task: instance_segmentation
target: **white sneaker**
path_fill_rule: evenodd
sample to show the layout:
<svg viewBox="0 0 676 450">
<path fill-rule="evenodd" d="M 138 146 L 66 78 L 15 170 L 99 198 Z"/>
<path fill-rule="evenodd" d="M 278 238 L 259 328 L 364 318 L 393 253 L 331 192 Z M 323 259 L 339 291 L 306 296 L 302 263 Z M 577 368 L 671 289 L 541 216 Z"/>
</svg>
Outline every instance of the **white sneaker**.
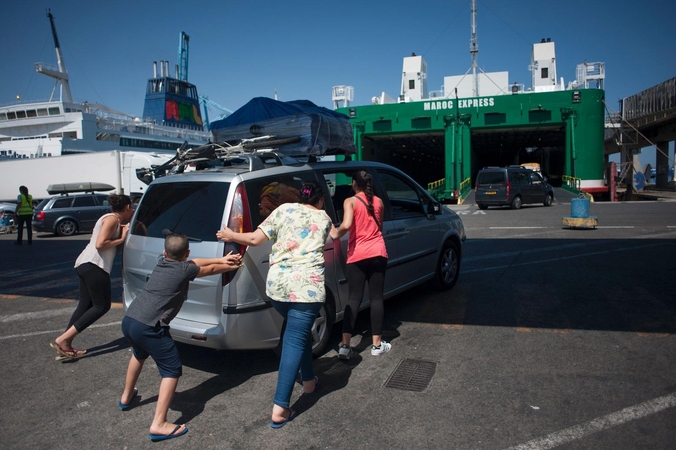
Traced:
<svg viewBox="0 0 676 450">
<path fill-rule="evenodd" d="M 341 345 L 338 352 L 338 358 L 344 360 L 348 360 L 351 358 L 352 354 L 352 350 L 350 346 L 348 345 Z"/>
<path fill-rule="evenodd" d="M 378 356 L 383 354 L 391 350 L 391 344 L 386 342 L 387 341 L 381 341 L 381 346 L 377 347 L 373 345 L 371 349 L 371 352 L 372 356 Z"/>
</svg>

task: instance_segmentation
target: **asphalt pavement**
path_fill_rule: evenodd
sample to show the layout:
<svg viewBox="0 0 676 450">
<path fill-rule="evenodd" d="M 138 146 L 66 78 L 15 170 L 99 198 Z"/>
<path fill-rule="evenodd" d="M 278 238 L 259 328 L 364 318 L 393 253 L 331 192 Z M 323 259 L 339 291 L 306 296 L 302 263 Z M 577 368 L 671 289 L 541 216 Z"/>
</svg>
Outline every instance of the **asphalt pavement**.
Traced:
<svg viewBox="0 0 676 450">
<path fill-rule="evenodd" d="M 184 372 L 169 412 L 169 420 L 188 424 L 189 432 L 183 437 L 153 445 L 146 434 L 154 412 L 160 378 L 152 361 L 148 361 L 138 383 L 140 399 L 127 413 L 117 407 L 131 350 L 121 334 L 120 261 L 118 257 L 112 274 L 114 305 L 110 312 L 75 340 L 77 348 L 88 348 L 87 356 L 75 361 L 57 362 L 48 343 L 62 331 L 76 305 L 78 287 L 73 262 L 91 235 L 62 238 L 36 234 L 33 245 L 13 246 L 14 235 L 0 235 L 3 260 L 0 266 L 0 341 L 1 447 L 11 449 L 185 448 L 190 449 L 296 448 L 565 449 L 673 449 L 676 438 L 676 298 L 674 290 L 674 259 L 676 248 L 676 202 L 592 203 L 590 213 L 598 217 L 599 226 L 592 230 L 562 228 L 561 218 L 570 214 L 570 200 L 559 194 L 553 207 L 526 206 L 516 212 L 507 208 L 480 210 L 471 203 L 449 206 L 462 217 L 467 233 L 459 282 L 450 292 L 439 292 L 428 286 L 418 287 L 387 301 L 384 338 L 393 344 L 392 352 L 380 357 L 371 357 L 368 310 L 361 313 L 353 343 L 359 354 L 348 362 L 337 360 L 340 329 L 335 326 L 328 351 L 314 362 L 321 384 L 316 397 L 302 398 L 299 384 L 291 400 L 299 415 L 279 431 L 268 426 L 279 358 L 271 351 L 218 352 L 180 344 Z M 433 373 L 421 392 L 384 386 L 392 374 L 401 374 L 399 365 L 422 363 Z"/>
</svg>

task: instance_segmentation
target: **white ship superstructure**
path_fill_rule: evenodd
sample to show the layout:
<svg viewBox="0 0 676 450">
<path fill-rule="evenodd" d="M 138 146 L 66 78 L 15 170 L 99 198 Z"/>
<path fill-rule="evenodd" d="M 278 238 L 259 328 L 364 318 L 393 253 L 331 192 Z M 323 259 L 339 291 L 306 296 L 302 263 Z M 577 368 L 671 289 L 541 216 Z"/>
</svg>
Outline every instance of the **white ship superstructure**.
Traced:
<svg viewBox="0 0 676 450">
<path fill-rule="evenodd" d="M 137 118 L 114 110 L 98 103 L 79 103 L 73 101 L 70 92 L 68 74 L 62 57 L 52 14 L 48 11 L 57 57 L 58 67 L 48 67 L 42 64 L 36 64 L 36 71 L 56 79 L 50 100 L 30 103 L 17 103 L 0 107 L 0 157 L 25 158 L 35 158 L 87 152 L 118 150 L 143 151 L 174 151 L 185 141 L 192 145 L 201 145 L 209 141 L 210 133 L 203 128 L 198 106 L 196 113 L 190 116 L 190 122 L 186 124 L 186 117 L 170 117 L 165 121 L 164 116 L 151 118 Z M 199 105 L 196 89 L 189 89 L 184 93 L 190 98 L 183 98 L 185 102 Z M 161 75 L 166 79 L 172 80 L 165 70 Z M 174 110 L 167 106 L 168 115 Z"/>
</svg>

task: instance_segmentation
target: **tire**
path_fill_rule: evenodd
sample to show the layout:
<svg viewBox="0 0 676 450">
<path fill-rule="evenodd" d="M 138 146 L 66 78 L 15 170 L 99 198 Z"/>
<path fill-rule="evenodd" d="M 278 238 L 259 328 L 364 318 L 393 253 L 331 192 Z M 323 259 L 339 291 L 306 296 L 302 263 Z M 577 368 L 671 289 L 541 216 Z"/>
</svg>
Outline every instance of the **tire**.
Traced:
<svg viewBox="0 0 676 450">
<path fill-rule="evenodd" d="M 521 208 L 522 204 L 522 200 L 520 196 L 519 195 L 515 196 L 509 208 L 517 210 Z"/>
<path fill-rule="evenodd" d="M 335 308 L 333 300 L 327 289 L 327 297 L 312 327 L 312 333 L 313 339 L 312 352 L 314 357 L 321 355 L 324 351 L 330 338 L 333 325 L 335 321 Z"/>
<path fill-rule="evenodd" d="M 543 203 L 544 206 L 547 207 L 551 206 L 553 202 L 553 198 L 552 194 L 547 194 Z"/>
<path fill-rule="evenodd" d="M 299 142 L 301 138 L 297 136 L 293 137 L 278 139 L 273 139 L 265 141 L 252 142 L 243 144 L 241 148 L 248 149 L 267 148 Z"/>
<path fill-rule="evenodd" d="M 76 223 L 72 220 L 68 219 L 64 219 L 57 223 L 56 228 L 56 234 L 60 236 L 72 236 L 78 232 L 78 227 Z"/>
<path fill-rule="evenodd" d="M 456 245 L 450 241 L 446 241 L 443 246 L 437 263 L 436 272 L 434 280 L 437 288 L 444 291 L 452 288 L 456 283 L 458 278 L 460 266 L 460 254 Z"/>
<path fill-rule="evenodd" d="M 485 210 L 489 207 L 486 205 L 482 204 L 478 204 L 478 208 L 481 210 Z"/>
</svg>

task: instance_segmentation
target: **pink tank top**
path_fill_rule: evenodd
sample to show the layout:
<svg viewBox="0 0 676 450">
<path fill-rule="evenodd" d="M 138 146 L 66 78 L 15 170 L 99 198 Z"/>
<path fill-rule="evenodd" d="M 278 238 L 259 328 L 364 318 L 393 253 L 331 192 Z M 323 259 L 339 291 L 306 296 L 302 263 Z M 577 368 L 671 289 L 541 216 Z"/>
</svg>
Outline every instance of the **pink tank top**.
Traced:
<svg viewBox="0 0 676 450">
<path fill-rule="evenodd" d="M 369 213 L 366 206 L 360 199 L 369 204 L 365 194 L 359 193 L 354 197 L 360 197 L 355 200 L 354 215 L 351 227 L 349 229 L 347 263 L 352 263 L 366 259 L 381 256 L 387 258 L 388 256 L 384 240 L 381 232 L 378 223 L 382 223 L 382 218 L 380 215 L 381 200 L 375 196 L 373 198 L 373 203 L 378 224 L 374 219 Z"/>
</svg>

